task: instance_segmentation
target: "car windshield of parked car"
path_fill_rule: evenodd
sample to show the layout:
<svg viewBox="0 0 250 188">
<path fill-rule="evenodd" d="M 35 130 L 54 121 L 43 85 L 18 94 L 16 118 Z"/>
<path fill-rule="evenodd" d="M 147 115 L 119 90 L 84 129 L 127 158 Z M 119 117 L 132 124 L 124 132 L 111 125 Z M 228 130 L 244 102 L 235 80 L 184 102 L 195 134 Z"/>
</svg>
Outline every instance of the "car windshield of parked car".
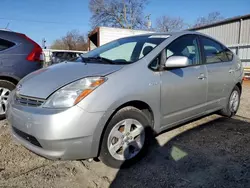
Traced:
<svg viewBox="0 0 250 188">
<path fill-rule="evenodd" d="M 82 61 L 85 62 L 96 63 L 97 61 L 101 63 L 118 64 L 129 64 L 137 61 L 145 56 L 149 53 L 157 46 L 169 37 L 169 35 L 152 35 L 146 36 L 136 36 L 125 38 L 119 39 L 106 44 L 87 53 L 81 56 Z M 78 61 L 80 60 L 79 58 Z"/>
</svg>

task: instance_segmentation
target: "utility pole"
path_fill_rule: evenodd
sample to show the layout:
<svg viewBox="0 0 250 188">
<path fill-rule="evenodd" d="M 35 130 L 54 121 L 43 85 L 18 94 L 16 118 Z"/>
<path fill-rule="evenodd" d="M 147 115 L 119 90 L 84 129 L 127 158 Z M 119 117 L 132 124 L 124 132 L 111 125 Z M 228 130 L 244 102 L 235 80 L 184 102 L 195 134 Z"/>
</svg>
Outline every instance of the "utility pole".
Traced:
<svg viewBox="0 0 250 188">
<path fill-rule="evenodd" d="M 151 14 L 149 14 L 146 16 L 145 17 L 147 20 L 147 26 L 148 30 L 150 30 L 152 25 L 152 23 L 150 19 Z"/>
</svg>

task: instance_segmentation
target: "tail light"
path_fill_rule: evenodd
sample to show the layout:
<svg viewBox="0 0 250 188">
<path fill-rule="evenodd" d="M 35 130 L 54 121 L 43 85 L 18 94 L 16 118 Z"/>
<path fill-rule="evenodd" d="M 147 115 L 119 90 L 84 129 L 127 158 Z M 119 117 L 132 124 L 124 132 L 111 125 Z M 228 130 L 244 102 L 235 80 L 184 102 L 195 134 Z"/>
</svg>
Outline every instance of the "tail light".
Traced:
<svg viewBox="0 0 250 188">
<path fill-rule="evenodd" d="M 19 34 L 28 41 L 32 43 L 34 46 L 32 50 L 28 55 L 26 58 L 28 61 L 40 62 L 43 62 L 44 60 L 44 56 L 42 48 L 34 41 L 25 35 L 23 34 Z"/>
</svg>

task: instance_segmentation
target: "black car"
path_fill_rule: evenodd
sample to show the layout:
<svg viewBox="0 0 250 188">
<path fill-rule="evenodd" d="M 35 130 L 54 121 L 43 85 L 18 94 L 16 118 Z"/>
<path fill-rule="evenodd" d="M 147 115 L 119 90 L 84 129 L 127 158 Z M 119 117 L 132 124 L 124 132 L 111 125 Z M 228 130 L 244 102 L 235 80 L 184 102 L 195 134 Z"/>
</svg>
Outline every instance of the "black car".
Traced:
<svg viewBox="0 0 250 188">
<path fill-rule="evenodd" d="M 0 119 L 4 119 L 7 105 L 7 100 L 11 90 L 13 90 L 21 78 L 34 71 L 42 68 L 43 62 L 44 57 L 42 49 L 38 44 L 24 34 L 19 33 L 7 30 L 0 30 Z"/>
</svg>

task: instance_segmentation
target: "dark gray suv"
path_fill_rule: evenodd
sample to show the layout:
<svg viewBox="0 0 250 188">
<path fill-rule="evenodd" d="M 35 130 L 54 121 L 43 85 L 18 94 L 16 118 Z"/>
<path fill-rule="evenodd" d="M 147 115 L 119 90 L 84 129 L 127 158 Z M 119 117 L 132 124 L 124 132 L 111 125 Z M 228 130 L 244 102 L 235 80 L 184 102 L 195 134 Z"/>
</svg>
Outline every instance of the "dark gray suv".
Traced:
<svg viewBox="0 0 250 188">
<path fill-rule="evenodd" d="M 6 30 L 0 30 L 0 119 L 5 118 L 5 114 L 7 105 L 7 100 L 11 90 L 13 90 L 20 79 L 32 72 L 41 68 L 42 64 L 44 58 L 42 48 L 35 42 L 23 34 Z"/>
</svg>

